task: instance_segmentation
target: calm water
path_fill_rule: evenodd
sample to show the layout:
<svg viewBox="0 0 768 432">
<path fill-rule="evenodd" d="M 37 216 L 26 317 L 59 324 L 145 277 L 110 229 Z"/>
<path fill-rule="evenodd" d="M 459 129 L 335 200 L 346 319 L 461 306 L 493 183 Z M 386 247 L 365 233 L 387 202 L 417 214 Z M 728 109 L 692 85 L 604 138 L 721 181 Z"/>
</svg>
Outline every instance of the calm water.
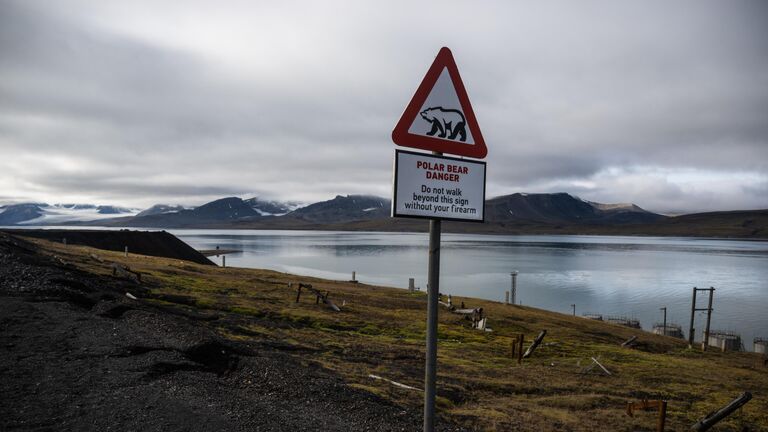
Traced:
<svg viewBox="0 0 768 432">
<path fill-rule="evenodd" d="M 746 349 L 751 350 L 754 336 L 768 337 L 768 242 L 677 238 L 585 236 L 503 236 L 444 234 L 441 261 L 441 292 L 501 301 L 511 282 L 510 271 L 518 270 L 518 298 L 523 304 L 571 314 L 571 304 L 576 304 L 577 316 L 587 312 L 624 316 L 640 320 L 644 328 L 650 330 L 654 323 L 662 320 L 661 306 L 668 307 L 668 322 L 681 323 L 686 334 L 689 323 L 692 287 L 716 287 L 711 328 L 735 331 L 741 334 Z M 227 264 L 231 266 L 265 268 L 292 273 L 347 281 L 354 270 L 361 282 L 406 288 L 409 277 L 415 277 L 417 286 L 426 287 L 427 257 L 427 234 L 328 232 L 216 230 L 171 230 L 175 234 L 197 249 L 230 248 L 244 251 L 227 257 Z M 705 315 L 697 312 L 697 336 L 704 327 Z M 706 307 L 706 297 L 699 293 L 699 307 Z"/>
</svg>

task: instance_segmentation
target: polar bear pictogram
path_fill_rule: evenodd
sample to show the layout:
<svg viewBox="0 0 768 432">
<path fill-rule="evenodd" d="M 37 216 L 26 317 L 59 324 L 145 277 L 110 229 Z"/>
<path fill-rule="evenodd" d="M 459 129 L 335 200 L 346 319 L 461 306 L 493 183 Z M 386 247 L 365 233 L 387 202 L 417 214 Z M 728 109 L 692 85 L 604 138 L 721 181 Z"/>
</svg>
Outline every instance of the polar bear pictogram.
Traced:
<svg viewBox="0 0 768 432">
<path fill-rule="evenodd" d="M 452 109 L 446 109 L 442 107 L 434 107 L 423 110 L 420 114 L 422 118 L 431 124 L 431 130 L 425 134 L 433 137 L 436 133 L 439 138 L 446 138 L 454 140 L 458 137 L 461 142 L 466 141 L 466 121 L 464 115 L 460 110 Z"/>
</svg>

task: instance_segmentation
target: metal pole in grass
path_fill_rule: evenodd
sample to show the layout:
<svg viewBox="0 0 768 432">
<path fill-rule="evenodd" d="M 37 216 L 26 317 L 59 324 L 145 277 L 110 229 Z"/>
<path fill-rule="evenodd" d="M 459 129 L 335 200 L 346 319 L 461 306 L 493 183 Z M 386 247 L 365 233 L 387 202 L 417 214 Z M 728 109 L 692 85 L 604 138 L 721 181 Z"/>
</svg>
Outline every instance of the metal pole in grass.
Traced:
<svg viewBox="0 0 768 432">
<path fill-rule="evenodd" d="M 438 299 L 439 293 L 439 276 L 441 229 L 441 220 L 435 219 L 430 221 L 429 246 L 429 259 L 428 280 L 429 286 L 428 297 L 426 347 L 424 416 L 423 431 L 428 432 L 434 431 L 436 384 L 437 350 Z"/>
</svg>

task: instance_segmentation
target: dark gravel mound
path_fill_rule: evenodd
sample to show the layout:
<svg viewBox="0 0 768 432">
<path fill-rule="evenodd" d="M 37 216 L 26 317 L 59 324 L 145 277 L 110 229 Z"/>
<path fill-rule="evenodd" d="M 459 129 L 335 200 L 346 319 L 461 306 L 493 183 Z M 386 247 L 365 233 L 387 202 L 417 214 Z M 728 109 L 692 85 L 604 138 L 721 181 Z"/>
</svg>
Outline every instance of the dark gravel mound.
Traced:
<svg viewBox="0 0 768 432">
<path fill-rule="evenodd" d="M 206 326 L 205 321 L 159 309 L 140 298 L 150 294 L 135 284 L 85 273 L 37 254 L 34 245 L 0 232 L 0 430 L 102 431 L 106 430 L 193 431 L 420 431 L 421 414 L 418 410 L 401 408 L 372 394 L 348 387 L 339 377 L 318 366 L 302 362 L 301 358 L 262 346 L 251 346 L 223 339 Z M 124 294 L 129 291 L 141 299 L 132 301 Z M 441 430 L 454 430 L 445 424 Z"/>
<path fill-rule="evenodd" d="M 122 252 L 127 245 L 130 253 L 184 260 L 206 265 L 215 265 L 211 261 L 194 249 L 168 232 L 163 231 L 97 230 L 67 230 L 45 229 L 8 229 L 7 232 L 22 236 L 38 238 L 60 242 L 66 237 L 68 244 L 75 244 L 88 246 L 100 249 Z"/>
</svg>

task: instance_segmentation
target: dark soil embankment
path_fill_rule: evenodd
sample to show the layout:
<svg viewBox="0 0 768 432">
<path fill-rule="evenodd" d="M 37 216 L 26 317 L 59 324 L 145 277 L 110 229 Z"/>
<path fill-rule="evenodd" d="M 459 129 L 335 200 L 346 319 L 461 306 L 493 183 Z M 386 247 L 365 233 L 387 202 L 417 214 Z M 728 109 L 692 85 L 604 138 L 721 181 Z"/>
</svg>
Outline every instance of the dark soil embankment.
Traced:
<svg viewBox="0 0 768 432">
<path fill-rule="evenodd" d="M 75 244 L 88 246 L 100 249 L 122 252 L 127 246 L 130 253 L 184 260 L 206 265 L 215 265 L 211 261 L 196 250 L 166 231 L 142 231 L 120 230 L 111 231 L 101 230 L 67 230 L 45 229 L 10 229 L 6 231 L 12 234 L 61 242 L 66 238 L 67 244 Z"/>
<path fill-rule="evenodd" d="M 404 409 L 367 392 L 348 387 L 337 375 L 301 359 L 260 346 L 253 346 L 223 339 L 208 326 L 209 321 L 175 313 L 172 308 L 158 308 L 144 301 L 127 298 L 126 291 L 141 298 L 147 290 L 129 282 L 88 273 L 38 253 L 36 245 L 0 232 L 0 430 L 43 430 L 72 431 L 134 430 L 153 431 L 184 430 L 201 431 L 385 431 L 418 430 L 421 416 L 412 409 Z"/>
</svg>

